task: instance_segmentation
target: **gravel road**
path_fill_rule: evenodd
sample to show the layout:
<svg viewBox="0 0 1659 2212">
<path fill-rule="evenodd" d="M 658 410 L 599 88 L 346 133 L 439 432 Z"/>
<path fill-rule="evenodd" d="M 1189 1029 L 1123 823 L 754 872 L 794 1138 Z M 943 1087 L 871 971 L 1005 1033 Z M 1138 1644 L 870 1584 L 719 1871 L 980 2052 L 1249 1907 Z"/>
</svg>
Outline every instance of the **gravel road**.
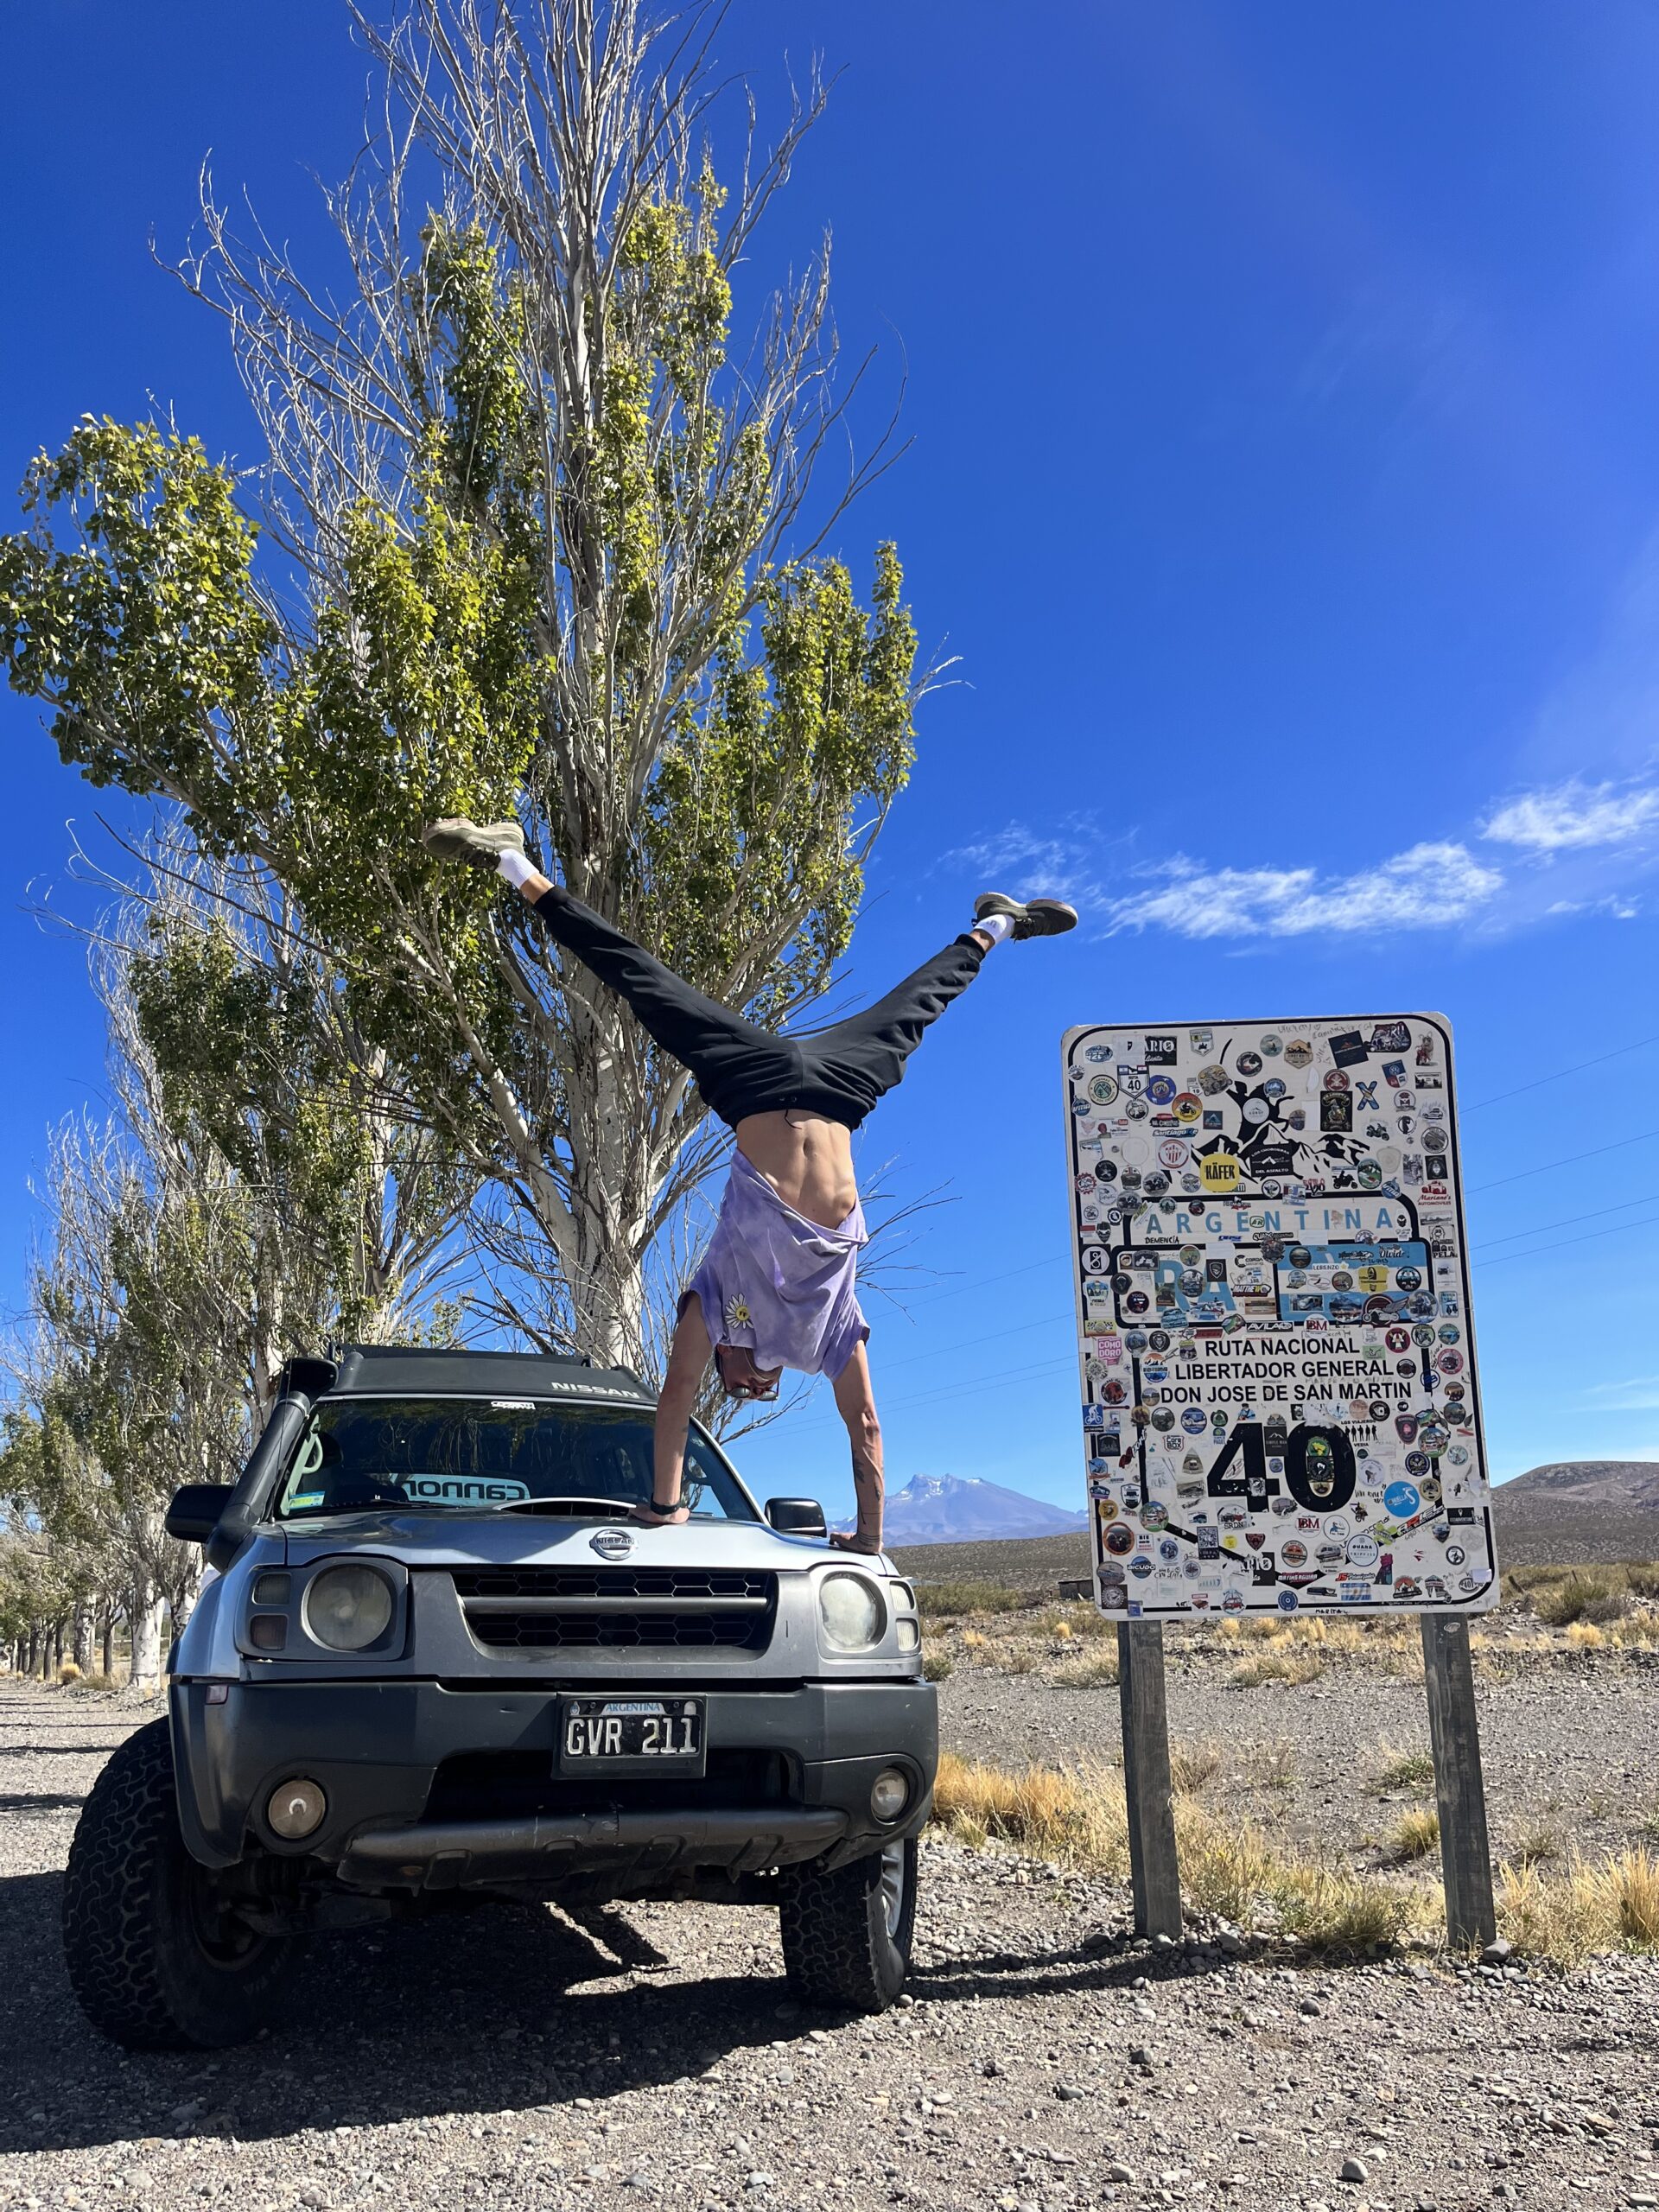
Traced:
<svg viewBox="0 0 1659 2212">
<path fill-rule="evenodd" d="M 67 1990 L 56 1936 L 60 1872 L 78 1808 L 107 1752 L 145 1713 L 121 1701 L 12 1688 L 0 1705 L 0 2208 L 302 2208 L 479 2205 L 536 2212 L 664 2201 L 688 2208 L 912 2205 L 1043 2212 L 1107 2202 L 1326 2208 L 1659 2207 L 1659 1961 L 1456 1980 L 1424 1962 L 1297 1969 L 1201 1948 L 1156 1951 L 1127 1940 L 1122 1891 L 940 1840 L 926 1845 L 913 2002 L 874 2022 L 799 2011 L 788 2001 L 769 1916 L 696 1907 L 631 1907 L 580 1925 L 553 1911 L 500 1910 L 315 1946 L 291 2024 L 255 2046 L 215 2057 L 123 2056 L 86 2029 Z M 1619 1737 L 1652 1725 L 1647 1707 Z M 974 1718 L 958 1698 L 953 1732 Z"/>
</svg>

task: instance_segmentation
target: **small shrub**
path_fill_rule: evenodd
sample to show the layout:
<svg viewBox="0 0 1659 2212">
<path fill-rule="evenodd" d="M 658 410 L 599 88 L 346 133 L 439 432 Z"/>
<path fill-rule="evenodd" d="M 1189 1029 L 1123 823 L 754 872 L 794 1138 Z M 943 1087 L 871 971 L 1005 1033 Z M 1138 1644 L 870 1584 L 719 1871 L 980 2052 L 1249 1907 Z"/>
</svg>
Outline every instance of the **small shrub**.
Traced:
<svg viewBox="0 0 1659 2212">
<path fill-rule="evenodd" d="M 1631 1600 L 1629 1586 L 1621 1569 L 1574 1569 L 1558 1582 L 1545 1585 L 1532 1593 L 1533 1613 L 1549 1626 L 1566 1627 L 1576 1623 L 1597 1624 L 1617 1619 L 1630 1611 Z"/>
<path fill-rule="evenodd" d="M 1170 1758 L 1172 1784 L 1175 1793 L 1195 1796 L 1200 1795 L 1219 1774 L 1223 1763 L 1220 1747 L 1209 1740 L 1171 1745 Z"/>
<path fill-rule="evenodd" d="M 1390 1834 L 1388 1847 L 1393 1856 L 1402 1860 L 1410 1860 L 1425 1857 L 1438 1848 L 1440 1841 L 1440 1823 L 1438 1813 L 1433 1808 L 1411 1808 L 1402 1814 Z"/>
<path fill-rule="evenodd" d="M 1659 1599 L 1659 1563 L 1645 1562 L 1627 1564 L 1624 1570 L 1626 1585 L 1634 1596 L 1649 1600 Z"/>
<path fill-rule="evenodd" d="M 1573 1619 L 1566 1628 L 1565 1641 L 1570 1648 L 1580 1649 L 1602 1649 L 1606 1643 L 1607 1639 L 1601 1627 L 1590 1619 Z"/>
<path fill-rule="evenodd" d="M 976 1613 L 1001 1613 L 1036 1610 L 1044 1603 L 1039 1592 L 1016 1589 L 982 1580 L 950 1581 L 916 1585 L 918 1611 L 925 1619 L 947 1619 Z"/>
<path fill-rule="evenodd" d="M 1430 1789 L 1434 1783 L 1434 1767 L 1431 1753 L 1426 1750 L 1398 1751 L 1388 1746 L 1377 1768 L 1371 1777 L 1371 1787 L 1379 1792 L 1402 1789 Z"/>
<path fill-rule="evenodd" d="M 949 1656 L 942 1653 L 929 1653 L 924 1656 L 923 1671 L 925 1679 L 931 1682 L 938 1682 L 948 1679 L 953 1671 L 954 1662 Z"/>
<path fill-rule="evenodd" d="M 961 1640 L 964 1649 L 973 1652 L 987 1648 L 988 1640 L 983 1634 L 976 1630 L 969 1630 L 963 1632 Z"/>
<path fill-rule="evenodd" d="M 1116 1653 L 1101 1653 L 1090 1655 L 1081 1655 L 1055 1668 L 1052 1679 L 1058 1688 L 1084 1688 L 1115 1685 L 1119 1678 L 1118 1662 Z"/>
<path fill-rule="evenodd" d="M 1304 1685 L 1319 1677 L 1325 1670 L 1323 1659 L 1315 1653 L 1266 1649 L 1234 1665 L 1229 1679 L 1236 1687 L 1250 1688 L 1277 1682 L 1291 1686 Z"/>
<path fill-rule="evenodd" d="M 56 1679 L 60 1687 L 69 1688 L 83 1680 L 81 1669 L 72 1659 L 61 1662 L 58 1669 Z"/>
<path fill-rule="evenodd" d="M 1511 1856 L 1514 1865 L 1522 1867 L 1529 1867 L 1560 1857 L 1560 1841 L 1554 1831 L 1544 1826 L 1536 1826 L 1522 1831 L 1516 1838 Z"/>
</svg>

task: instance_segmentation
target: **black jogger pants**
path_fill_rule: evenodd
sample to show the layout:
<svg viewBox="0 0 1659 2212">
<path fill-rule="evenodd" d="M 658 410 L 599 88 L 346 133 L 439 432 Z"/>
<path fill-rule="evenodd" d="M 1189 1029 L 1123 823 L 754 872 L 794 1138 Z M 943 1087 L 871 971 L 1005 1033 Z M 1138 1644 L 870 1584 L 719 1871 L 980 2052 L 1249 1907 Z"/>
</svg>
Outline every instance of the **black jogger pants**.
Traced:
<svg viewBox="0 0 1659 2212">
<path fill-rule="evenodd" d="M 558 886 L 536 900 L 536 908 L 554 939 L 623 999 L 653 1039 L 690 1071 L 712 1110 L 731 1127 L 756 1112 L 796 1109 L 857 1128 L 881 1096 L 902 1079 L 906 1061 L 927 1027 L 976 976 L 986 955 L 972 936 L 962 934 L 867 1011 L 821 1031 L 776 1037 L 691 987 L 604 918 Z"/>
</svg>

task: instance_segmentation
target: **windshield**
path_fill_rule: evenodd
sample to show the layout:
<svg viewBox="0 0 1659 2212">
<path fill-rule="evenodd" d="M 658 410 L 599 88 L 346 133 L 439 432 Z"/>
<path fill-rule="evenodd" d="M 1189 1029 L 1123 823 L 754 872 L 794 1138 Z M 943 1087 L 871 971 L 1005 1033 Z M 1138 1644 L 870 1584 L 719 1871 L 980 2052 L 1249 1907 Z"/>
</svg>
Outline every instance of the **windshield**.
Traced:
<svg viewBox="0 0 1659 2212">
<path fill-rule="evenodd" d="M 276 1518 L 289 1519 L 389 1506 L 480 1511 L 547 1501 L 606 1517 L 651 1498 L 652 1477 L 652 1409 L 514 1400 L 347 1398 L 319 1403 L 278 1501 Z M 753 1521 L 754 1508 L 706 1439 L 692 1429 L 688 1442 L 683 1493 L 694 1517 Z"/>
</svg>

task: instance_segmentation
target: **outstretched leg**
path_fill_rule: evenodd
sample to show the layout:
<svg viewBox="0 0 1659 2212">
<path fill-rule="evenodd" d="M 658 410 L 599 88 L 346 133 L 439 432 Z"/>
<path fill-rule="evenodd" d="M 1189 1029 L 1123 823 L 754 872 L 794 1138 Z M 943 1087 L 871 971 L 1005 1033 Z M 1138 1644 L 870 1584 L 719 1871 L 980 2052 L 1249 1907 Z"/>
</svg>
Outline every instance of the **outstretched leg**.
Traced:
<svg viewBox="0 0 1659 2212">
<path fill-rule="evenodd" d="M 791 1047 L 690 985 L 600 914 L 540 874 L 528 862 L 518 823 L 479 825 L 457 818 L 430 825 L 423 840 L 438 857 L 461 859 L 503 874 L 536 912 L 555 941 L 622 999 L 653 1040 L 691 1072 L 709 1104 L 726 1119 L 722 1101 L 748 1099 L 759 1090 L 785 1090 L 799 1060 Z"/>
</svg>

